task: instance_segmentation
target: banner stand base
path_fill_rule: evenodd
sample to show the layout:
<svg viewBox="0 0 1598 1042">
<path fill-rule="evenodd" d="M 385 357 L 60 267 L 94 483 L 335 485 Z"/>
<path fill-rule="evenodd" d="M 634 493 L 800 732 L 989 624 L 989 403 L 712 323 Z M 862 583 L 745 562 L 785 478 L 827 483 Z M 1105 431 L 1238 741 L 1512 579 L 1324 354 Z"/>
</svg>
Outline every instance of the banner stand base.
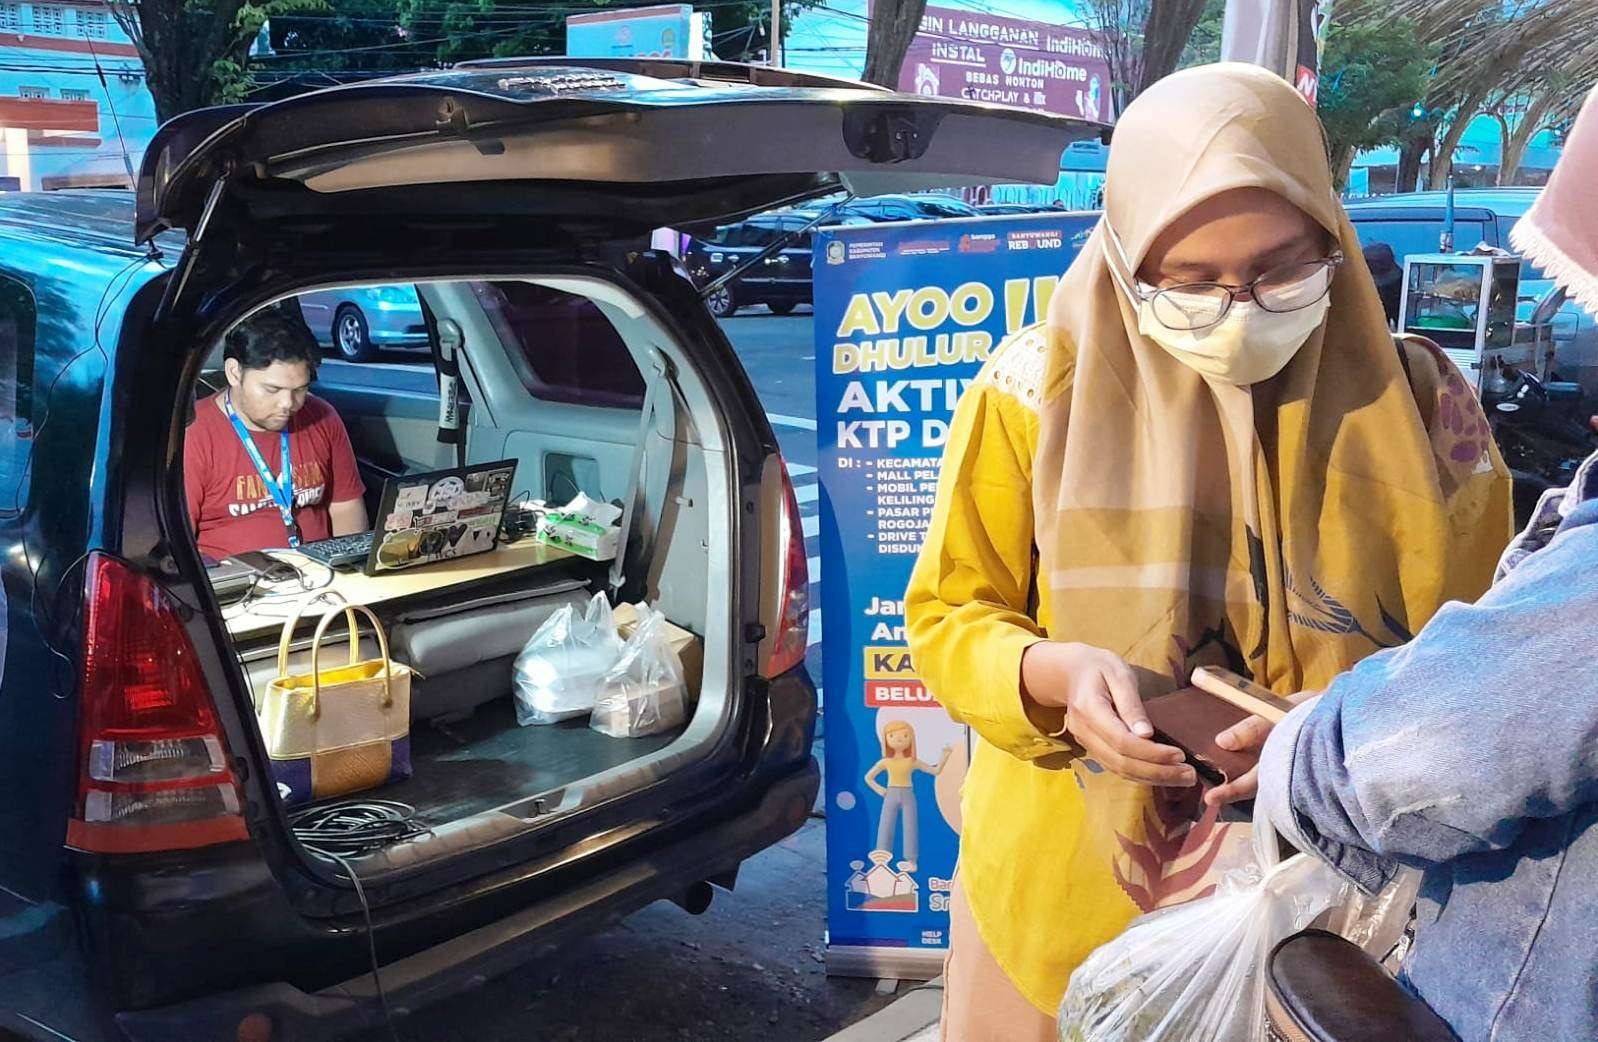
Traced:
<svg viewBox="0 0 1598 1042">
<path fill-rule="evenodd" d="M 826 951 L 826 971 L 829 976 L 879 978 L 920 981 L 932 980 L 943 974 L 946 950 L 930 948 L 905 948 L 882 946 L 829 946 Z"/>
</svg>

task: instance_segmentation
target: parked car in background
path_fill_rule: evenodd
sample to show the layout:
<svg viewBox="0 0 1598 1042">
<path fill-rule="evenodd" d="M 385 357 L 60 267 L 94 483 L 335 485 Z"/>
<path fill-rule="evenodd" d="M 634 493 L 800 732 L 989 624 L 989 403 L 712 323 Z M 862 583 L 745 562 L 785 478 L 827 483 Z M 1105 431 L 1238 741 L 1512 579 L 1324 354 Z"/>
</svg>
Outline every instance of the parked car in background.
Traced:
<svg viewBox="0 0 1598 1042">
<path fill-rule="evenodd" d="M 720 276 L 748 262 L 785 236 L 791 240 L 746 272 L 719 287 L 706 298 L 707 308 L 718 318 L 728 318 L 745 305 L 764 304 L 775 314 L 788 315 L 799 305 L 812 303 L 812 239 L 809 232 L 797 233 L 816 218 L 817 212 L 801 209 L 762 214 L 734 224 L 719 227 L 705 237 L 691 239 L 683 261 L 696 284 L 704 288 Z"/>
<path fill-rule="evenodd" d="M 1435 191 L 1397 194 L 1347 202 L 1345 207 L 1363 248 L 1382 242 L 1391 247 L 1400 268 L 1407 256 L 1437 252 L 1447 204 L 1447 192 Z M 1480 243 L 1508 251 L 1513 249 L 1509 237 L 1510 229 L 1535 201 L 1540 188 L 1456 189 L 1454 212 L 1454 249 L 1466 252 Z M 1566 302 L 1553 321 L 1556 372 L 1560 378 L 1580 382 L 1589 394 L 1598 393 L 1598 327 L 1591 316 L 1573 302 Z M 1528 261 L 1521 265 L 1518 318 L 1526 322 L 1536 304 L 1554 285 L 1549 278 Z"/>
<path fill-rule="evenodd" d="M 301 310 L 308 325 L 324 347 L 333 347 L 345 361 L 360 362 L 373 360 L 384 349 L 429 350 L 429 336 L 420 303 L 414 291 L 407 287 L 387 285 L 351 287 L 307 293 L 300 298 Z"/>
<path fill-rule="evenodd" d="M 705 287 L 721 275 L 744 264 L 785 236 L 791 240 L 743 274 L 720 286 L 705 299 L 710 311 L 719 318 L 729 317 L 745 306 L 764 304 L 776 315 L 790 314 L 797 306 L 812 304 L 812 236 L 800 230 L 826 212 L 825 225 L 851 225 L 1052 212 L 1051 208 L 1017 204 L 989 204 L 978 208 L 955 197 L 937 194 L 902 194 L 845 200 L 839 197 L 761 214 L 691 239 L 683 259 L 696 284 Z"/>
<path fill-rule="evenodd" d="M 954 196 L 938 194 L 906 194 L 902 195 L 887 195 L 852 200 L 841 208 L 845 214 L 877 222 L 889 222 L 983 216 L 982 212 L 972 205 Z"/>
<path fill-rule="evenodd" d="M 977 210 L 984 215 L 1002 216 L 1021 215 L 1042 212 L 1048 212 L 1059 208 L 1018 203 L 989 203 L 977 205 Z"/>
</svg>

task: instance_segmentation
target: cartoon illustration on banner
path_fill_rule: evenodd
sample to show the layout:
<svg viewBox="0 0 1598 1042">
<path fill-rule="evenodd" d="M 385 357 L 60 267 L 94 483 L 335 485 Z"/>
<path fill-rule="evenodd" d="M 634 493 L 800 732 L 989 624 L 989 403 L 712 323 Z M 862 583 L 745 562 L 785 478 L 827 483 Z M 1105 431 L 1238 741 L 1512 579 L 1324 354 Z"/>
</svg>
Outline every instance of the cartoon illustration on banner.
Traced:
<svg viewBox="0 0 1598 1042">
<path fill-rule="evenodd" d="M 815 304 L 823 589 L 829 876 L 829 968 L 837 973 L 935 974 L 947 936 L 947 913 L 961 827 L 958 791 L 971 753 L 968 731 L 950 718 L 918 678 L 907 647 L 902 596 L 933 510 L 942 450 L 957 401 L 1006 335 L 1042 318 L 1059 277 L 1091 230 L 1096 214 L 1065 213 L 819 230 L 815 237 Z"/>
</svg>

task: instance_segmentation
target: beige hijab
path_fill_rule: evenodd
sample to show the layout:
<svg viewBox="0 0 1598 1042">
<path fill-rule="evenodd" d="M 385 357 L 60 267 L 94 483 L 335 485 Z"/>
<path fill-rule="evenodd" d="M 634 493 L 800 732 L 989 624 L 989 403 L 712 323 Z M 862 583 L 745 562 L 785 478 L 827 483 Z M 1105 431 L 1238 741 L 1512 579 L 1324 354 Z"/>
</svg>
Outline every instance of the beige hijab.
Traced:
<svg viewBox="0 0 1598 1042">
<path fill-rule="evenodd" d="M 1314 113 L 1289 83 L 1254 65 L 1221 64 L 1178 72 L 1141 95 L 1119 120 L 1108 166 L 1105 218 L 1116 230 L 1134 270 L 1164 227 L 1198 203 L 1228 189 L 1258 186 L 1290 200 L 1334 236 L 1347 259 L 1333 283 L 1329 316 L 1278 377 L 1250 388 L 1211 383 L 1137 332 L 1137 314 L 1112 281 L 1101 226 L 1064 278 L 1050 305 L 1052 386 L 1068 387 L 1042 410 L 1034 489 L 1040 587 L 1050 599 L 1052 635 L 1112 649 L 1140 669 L 1146 697 L 1185 682 L 1195 663 L 1227 664 L 1284 693 L 1317 687 L 1378 648 L 1403 643 L 1445 600 L 1481 593 L 1509 532 L 1508 482 L 1478 405 L 1440 353 L 1395 348 L 1357 240 L 1333 192 L 1322 132 Z"/>
</svg>

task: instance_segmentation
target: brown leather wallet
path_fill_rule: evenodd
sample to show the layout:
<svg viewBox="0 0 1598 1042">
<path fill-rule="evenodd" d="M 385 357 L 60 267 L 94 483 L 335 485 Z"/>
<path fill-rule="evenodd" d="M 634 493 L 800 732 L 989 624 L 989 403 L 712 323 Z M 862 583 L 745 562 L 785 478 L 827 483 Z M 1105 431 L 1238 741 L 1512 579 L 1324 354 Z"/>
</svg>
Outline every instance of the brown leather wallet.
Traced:
<svg viewBox="0 0 1598 1042">
<path fill-rule="evenodd" d="M 1223 749 L 1215 744 L 1215 737 L 1224 730 L 1248 718 L 1251 714 L 1195 687 L 1190 687 L 1145 701 L 1144 708 L 1155 731 L 1155 740 L 1178 747 L 1187 755 L 1188 761 L 1206 782 L 1219 785 L 1241 776 L 1257 764 L 1258 751 L 1236 752 Z"/>
</svg>

